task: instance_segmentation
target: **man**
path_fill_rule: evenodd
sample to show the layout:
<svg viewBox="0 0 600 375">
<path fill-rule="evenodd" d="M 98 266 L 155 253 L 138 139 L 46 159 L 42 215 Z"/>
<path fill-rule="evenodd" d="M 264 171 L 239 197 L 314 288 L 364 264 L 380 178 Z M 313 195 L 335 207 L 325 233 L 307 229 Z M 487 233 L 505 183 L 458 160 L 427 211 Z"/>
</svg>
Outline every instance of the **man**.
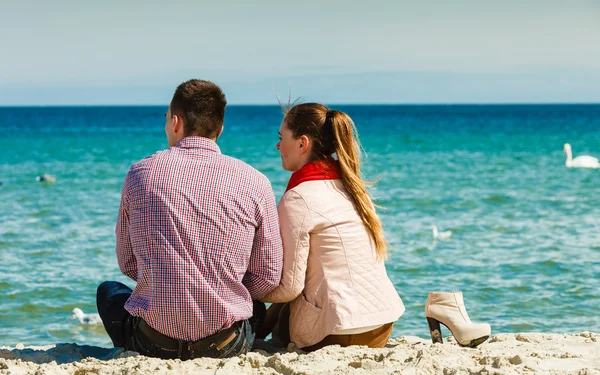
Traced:
<svg viewBox="0 0 600 375">
<path fill-rule="evenodd" d="M 133 165 L 125 178 L 116 231 L 116 251 L 121 272 L 137 282 L 133 291 L 122 283 L 111 281 L 102 283 L 97 290 L 98 311 L 114 345 L 155 357 L 187 359 L 199 357 L 230 357 L 247 352 L 254 342 L 254 331 L 252 325 L 253 303 L 278 286 L 282 267 L 282 249 L 274 194 L 268 179 L 258 171 L 241 161 L 221 154 L 216 142 L 223 129 L 226 100 L 220 88 L 212 82 L 191 79 L 177 87 L 167 112 L 165 130 L 170 148 L 156 153 Z"/>
</svg>

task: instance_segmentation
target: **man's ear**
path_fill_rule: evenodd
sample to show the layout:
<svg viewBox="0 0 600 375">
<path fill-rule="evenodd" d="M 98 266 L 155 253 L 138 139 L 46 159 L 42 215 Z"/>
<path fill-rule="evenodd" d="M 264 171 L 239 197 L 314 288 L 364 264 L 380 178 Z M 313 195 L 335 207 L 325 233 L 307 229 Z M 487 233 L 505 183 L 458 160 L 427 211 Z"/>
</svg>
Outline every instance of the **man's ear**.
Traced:
<svg viewBox="0 0 600 375">
<path fill-rule="evenodd" d="M 304 135 L 303 135 L 299 138 L 300 140 L 300 153 L 301 155 L 309 151 L 310 150 L 311 142 L 310 138 L 308 136 Z"/>
<path fill-rule="evenodd" d="M 182 119 L 178 116 L 177 115 L 173 115 L 173 120 L 172 125 L 173 129 L 172 129 L 174 134 L 178 134 L 179 132 L 183 132 L 183 123 Z"/>
<path fill-rule="evenodd" d="M 224 129 L 224 125 L 223 125 L 220 130 L 215 140 L 219 138 L 222 134 Z"/>
</svg>

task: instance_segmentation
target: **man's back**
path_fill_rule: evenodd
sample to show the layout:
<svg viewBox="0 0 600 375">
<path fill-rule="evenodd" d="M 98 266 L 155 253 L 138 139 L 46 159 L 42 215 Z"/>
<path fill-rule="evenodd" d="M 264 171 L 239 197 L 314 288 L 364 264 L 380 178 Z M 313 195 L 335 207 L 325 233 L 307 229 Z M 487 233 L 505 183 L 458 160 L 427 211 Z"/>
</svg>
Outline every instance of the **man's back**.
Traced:
<svg viewBox="0 0 600 375">
<path fill-rule="evenodd" d="M 174 339 L 195 341 L 252 316 L 252 299 L 259 299 L 279 284 L 282 256 L 274 194 L 268 180 L 256 170 L 241 161 L 221 154 L 216 142 L 202 137 L 185 137 L 174 147 L 157 153 L 133 165 L 126 178 L 117 228 L 117 250 L 119 265 L 123 273 L 138 282 L 125 307 L 132 315 L 141 317 L 154 329 Z"/>
</svg>

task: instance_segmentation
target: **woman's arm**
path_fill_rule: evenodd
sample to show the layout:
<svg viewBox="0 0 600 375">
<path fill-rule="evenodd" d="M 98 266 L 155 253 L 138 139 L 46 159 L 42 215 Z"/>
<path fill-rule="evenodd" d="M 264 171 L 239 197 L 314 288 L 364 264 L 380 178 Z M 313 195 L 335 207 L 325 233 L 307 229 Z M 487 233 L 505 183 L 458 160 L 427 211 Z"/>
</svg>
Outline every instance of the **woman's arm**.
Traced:
<svg viewBox="0 0 600 375">
<path fill-rule="evenodd" d="M 279 286 L 274 290 L 265 296 L 261 301 L 268 302 L 288 302 L 293 300 L 301 294 L 304 288 L 305 279 L 310 243 L 310 231 L 312 230 L 313 224 L 309 208 L 301 195 L 294 191 L 290 190 L 284 194 L 278 206 L 278 210 L 280 229 L 283 245 L 283 270 L 281 280 Z"/>
</svg>

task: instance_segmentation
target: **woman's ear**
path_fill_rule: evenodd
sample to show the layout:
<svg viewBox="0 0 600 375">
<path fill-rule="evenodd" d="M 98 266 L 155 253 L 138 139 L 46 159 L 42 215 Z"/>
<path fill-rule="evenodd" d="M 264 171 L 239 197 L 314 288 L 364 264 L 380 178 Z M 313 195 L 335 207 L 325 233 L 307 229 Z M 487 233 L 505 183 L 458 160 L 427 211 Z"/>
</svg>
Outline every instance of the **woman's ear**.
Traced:
<svg viewBox="0 0 600 375">
<path fill-rule="evenodd" d="M 301 155 L 307 153 L 305 152 L 309 152 L 312 145 L 309 137 L 305 135 L 303 135 L 299 138 L 300 140 L 300 146 L 299 144 L 300 149 L 300 153 Z"/>
</svg>

